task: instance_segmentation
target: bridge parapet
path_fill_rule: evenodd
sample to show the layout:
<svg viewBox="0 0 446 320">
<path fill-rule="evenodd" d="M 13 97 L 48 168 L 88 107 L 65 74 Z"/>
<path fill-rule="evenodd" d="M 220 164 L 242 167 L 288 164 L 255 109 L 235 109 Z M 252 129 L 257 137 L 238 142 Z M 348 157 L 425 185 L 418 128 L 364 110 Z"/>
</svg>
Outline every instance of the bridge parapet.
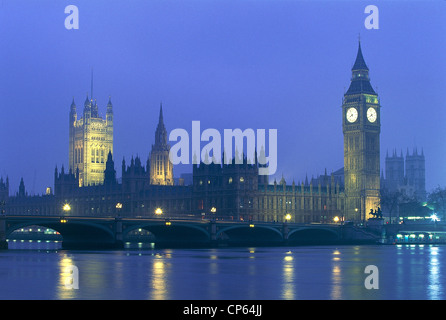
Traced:
<svg viewBox="0 0 446 320">
<path fill-rule="evenodd" d="M 167 244 L 210 246 L 247 244 L 252 245 L 277 245 L 322 244 L 339 243 L 344 240 L 353 241 L 361 233 L 346 230 L 345 226 L 330 224 L 301 224 L 285 222 L 226 221 L 222 220 L 182 219 L 94 217 L 18 216 L 2 216 L 0 220 L 0 241 L 6 242 L 8 235 L 15 230 L 26 226 L 37 225 L 48 227 L 57 231 L 62 235 L 63 239 L 62 243 L 63 247 L 83 245 L 100 245 L 115 248 L 123 248 L 126 240 L 133 230 L 143 229 L 150 233 L 156 245 Z"/>
</svg>

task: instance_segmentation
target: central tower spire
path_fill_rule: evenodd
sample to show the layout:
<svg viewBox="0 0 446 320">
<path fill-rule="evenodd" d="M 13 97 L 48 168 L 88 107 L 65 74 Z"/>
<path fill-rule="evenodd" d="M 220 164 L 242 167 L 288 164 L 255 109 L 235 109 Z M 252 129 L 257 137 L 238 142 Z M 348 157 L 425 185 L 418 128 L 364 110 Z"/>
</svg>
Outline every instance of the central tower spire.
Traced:
<svg viewBox="0 0 446 320">
<path fill-rule="evenodd" d="M 149 159 L 150 169 L 150 184 L 167 185 L 174 185 L 173 172 L 173 166 L 170 160 L 169 156 L 170 146 L 167 142 L 167 131 L 164 124 L 163 115 L 162 102 L 160 105 L 159 119 L 155 134 L 155 142 L 152 146 Z"/>
<path fill-rule="evenodd" d="M 93 94 L 93 67 L 91 70 L 91 97 L 92 101 L 94 99 Z"/>
<path fill-rule="evenodd" d="M 156 131 L 155 136 L 155 145 L 159 147 L 163 147 L 167 146 L 167 131 L 164 125 L 163 117 L 162 102 L 160 105 L 159 118 L 159 120 Z"/>
<path fill-rule="evenodd" d="M 163 114 L 162 105 L 162 101 L 160 104 L 159 122 L 158 126 L 159 125 L 162 124 L 164 127 L 163 118 Z"/>
</svg>

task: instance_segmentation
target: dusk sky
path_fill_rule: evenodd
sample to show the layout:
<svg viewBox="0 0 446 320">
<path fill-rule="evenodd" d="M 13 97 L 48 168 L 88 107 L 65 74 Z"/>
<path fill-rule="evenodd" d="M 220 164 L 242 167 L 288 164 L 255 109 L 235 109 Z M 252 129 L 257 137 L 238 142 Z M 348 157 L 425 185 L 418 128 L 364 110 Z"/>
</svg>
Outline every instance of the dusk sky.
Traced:
<svg viewBox="0 0 446 320">
<path fill-rule="evenodd" d="M 191 130 L 192 121 L 199 120 L 203 129 L 278 129 L 277 180 L 283 175 L 289 184 L 327 172 L 331 173 L 343 167 L 342 98 L 350 83 L 351 71 L 357 53 L 359 33 L 364 58 L 370 70 L 371 84 L 378 93 L 381 103 L 381 167 L 383 171 L 386 152 L 423 150 L 426 158 L 426 187 L 428 192 L 438 186 L 446 187 L 446 1 L 372 1 L 196 0 L 140 0 L 86 1 L 44 0 L 40 1 L 4 0 L 0 2 L 0 177 L 10 176 L 10 194 L 15 194 L 22 176 L 29 194 L 42 194 L 47 186 L 53 187 L 55 166 L 68 168 L 68 117 L 73 97 L 80 118 L 87 92 L 90 96 L 91 69 L 94 68 L 94 96 L 104 116 L 109 95 L 114 105 L 114 156 L 117 175 L 121 177 L 121 161 L 139 155 L 145 164 L 154 140 L 160 102 L 163 106 L 165 124 L 168 132 L 176 128 Z M 379 8 L 379 29 L 366 29 L 364 8 L 371 3 Z M 64 23 L 68 4 L 79 8 L 79 29 L 66 30 Z M 192 171 L 190 166 L 174 167 L 175 176 Z"/>
</svg>

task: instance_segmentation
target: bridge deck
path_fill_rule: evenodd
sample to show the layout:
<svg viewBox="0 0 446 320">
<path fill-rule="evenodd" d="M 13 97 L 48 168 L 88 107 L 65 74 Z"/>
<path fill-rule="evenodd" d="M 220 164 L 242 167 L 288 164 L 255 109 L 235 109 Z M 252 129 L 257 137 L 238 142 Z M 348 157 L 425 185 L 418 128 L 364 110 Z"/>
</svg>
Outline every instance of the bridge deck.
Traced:
<svg viewBox="0 0 446 320">
<path fill-rule="evenodd" d="M 64 244 L 89 243 L 100 243 L 120 246 L 126 238 L 133 231 L 143 229 L 153 235 L 156 243 L 198 243 L 202 244 L 221 243 L 231 244 L 240 243 L 249 243 L 253 245 L 278 245 L 290 243 L 333 243 L 348 240 L 352 233 L 344 232 L 353 228 L 336 224 L 310 224 L 283 222 L 246 221 L 196 219 L 176 217 L 163 218 L 143 217 L 106 217 L 74 216 L 66 217 L 56 216 L 16 215 L 0 216 L 0 241 L 5 241 L 9 235 L 17 229 L 32 225 L 38 225 L 50 228 L 59 232 L 62 236 Z"/>
</svg>

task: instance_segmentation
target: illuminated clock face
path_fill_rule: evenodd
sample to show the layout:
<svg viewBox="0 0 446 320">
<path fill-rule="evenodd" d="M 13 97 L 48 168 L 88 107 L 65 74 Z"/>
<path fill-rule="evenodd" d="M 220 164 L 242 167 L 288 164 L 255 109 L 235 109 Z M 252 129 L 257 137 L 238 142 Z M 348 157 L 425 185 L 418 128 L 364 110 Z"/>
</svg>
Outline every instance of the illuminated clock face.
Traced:
<svg viewBox="0 0 446 320">
<path fill-rule="evenodd" d="M 367 118 L 371 123 L 375 122 L 377 118 L 377 114 L 376 110 L 372 107 L 370 107 L 367 111 Z"/>
<path fill-rule="evenodd" d="M 356 121 L 358 117 L 358 111 L 354 108 L 349 108 L 346 113 L 346 118 L 348 122 L 352 123 Z"/>
</svg>

